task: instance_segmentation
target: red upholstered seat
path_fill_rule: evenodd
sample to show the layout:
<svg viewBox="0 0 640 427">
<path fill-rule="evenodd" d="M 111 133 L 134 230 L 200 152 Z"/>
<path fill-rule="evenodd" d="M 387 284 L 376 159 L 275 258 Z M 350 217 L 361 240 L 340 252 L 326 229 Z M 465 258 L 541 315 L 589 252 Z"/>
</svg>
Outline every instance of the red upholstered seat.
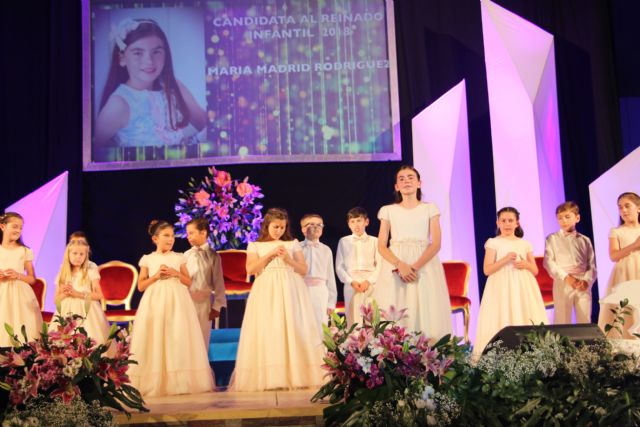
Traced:
<svg viewBox="0 0 640 427">
<path fill-rule="evenodd" d="M 467 262 L 461 261 L 448 261 L 443 263 L 444 270 L 450 297 L 450 303 L 452 312 L 456 312 L 460 311 L 463 313 L 464 329 L 464 335 L 465 341 L 469 341 L 468 335 L 470 311 L 471 300 L 467 297 L 468 291 L 468 285 L 470 274 L 470 266 Z"/>
<path fill-rule="evenodd" d="M 100 284 L 104 299 L 102 302 L 103 309 L 108 320 L 120 322 L 130 321 L 134 319 L 136 310 L 131 308 L 131 301 L 138 279 L 138 272 L 133 265 L 119 261 L 111 261 L 99 266 L 100 276 Z M 124 306 L 124 309 L 110 309 L 109 306 Z"/>
<path fill-rule="evenodd" d="M 553 307 L 553 278 L 549 275 L 547 271 L 543 265 L 544 257 L 540 256 L 535 257 L 536 264 L 538 268 L 538 274 L 536 277 L 537 282 L 541 292 L 544 303 L 546 308 L 550 308 Z"/>
<path fill-rule="evenodd" d="M 44 307 L 47 287 L 46 279 L 42 278 L 36 278 L 36 282 L 31 286 L 38 301 L 39 306 L 42 313 L 43 320 L 47 323 L 49 323 L 53 317 L 53 313 L 45 311 L 42 311 Z"/>
<path fill-rule="evenodd" d="M 223 250 L 216 252 L 220 255 L 221 259 L 226 294 L 232 296 L 247 297 L 251 289 L 251 285 L 246 269 L 246 261 L 247 255 L 246 250 L 233 250 Z"/>
</svg>

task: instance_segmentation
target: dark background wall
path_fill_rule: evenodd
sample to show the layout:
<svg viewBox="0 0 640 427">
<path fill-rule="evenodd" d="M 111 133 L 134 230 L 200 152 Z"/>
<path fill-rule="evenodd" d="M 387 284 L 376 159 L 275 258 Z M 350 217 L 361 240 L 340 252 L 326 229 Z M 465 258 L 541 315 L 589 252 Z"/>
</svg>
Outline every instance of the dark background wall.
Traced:
<svg viewBox="0 0 640 427">
<path fill-rule="evenodd" d="M 81 156 L 81 1 L 2 2 L 0 31 L 4 52 L 0 78 L 2 149 L 0 207 L 7 206 L 64 171 L 70 170 L 68 230 L 84 229 L 89 235 L 96 263 L 119 259 L 136 264 L 141 255 L 153 249 L 145 230 L 152 218 L 174 220 L 173 211 L 178 189 L 184 187 L 189 177 L 202 178 L 206 173 L 206 167 L 82 173 Z M 591 236 L 588 184 L 638 144 L 638 129 L 627 125 L 624 145 L 619 104 L 639 95 L 637 43 L 639 29 L 634 20 L 639 4 L 632 0 L 603 1 L 599 0 L 499 0 L 499 4 L 555 35 L 559 110 L 566 197 L 578 201 L 583 210 L 582 231 Z M 412 163 L 410 118 L 459 82 L 466 78 L 477 256 L 481 266 L 484 241 L 495 233 L 495 210 L 490 128 L 479 0 L 396 0 L 395 6 L 404 163 Z M 374 218 L 380 206 L 391 201 L 394 174 L 400 162 L 368 163 L 283 164 L 223 166 L 235 177 L 250 176 L 252 182 L 263 187 L 265 206 L 283 206 L 289 210 L 299 236 L 298 217 L 309 211 L 320 212 L 325 218 L 324 241 L 335 249 L 339 237 L 348 233 L 344 213 L 356 204 L 365 207 Z M 640 114 L 640 108 L 626 109 L 624 123 L 631 123 L 630 117 Z M 369 231 L 377 234 L 378 221 L 373 219 Z M 186 242 L 178 241 L 176 250 L 186 249 Z"/>
</svg>

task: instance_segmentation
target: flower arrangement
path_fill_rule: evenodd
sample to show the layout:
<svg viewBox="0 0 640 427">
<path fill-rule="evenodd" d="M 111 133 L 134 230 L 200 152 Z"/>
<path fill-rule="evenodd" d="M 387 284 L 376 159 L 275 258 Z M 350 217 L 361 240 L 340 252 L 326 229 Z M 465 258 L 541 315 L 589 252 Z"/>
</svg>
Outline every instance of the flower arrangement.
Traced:
<svg viewBox="0 0 640 427">
<path fill-rule="evenodd" d="M 77 315 L 70 315 L 65 317 L 57 316 L 55 328 L 50 330 L 45 323 L 40 338 L 28 341 L 23 326 L 22 333 L 24 341 L 20 340 L 9 325 L 4 325 L 11 338 L 13 347 L 0 351 L 0 388 L 8 392 L 8 400 L 9 408 L 20 409 L 36 398 L 53 403 L 55 399 L 60 399 L 63 404 L 69 404 L 79 398 L 91 406 L 94 400 L 102 406 L 116 409 L 125 412 L 128 416 L 127 408 L 145 411 L 144 402 L 138 390 L 131 386 L 127 374 L 128 366 L 136 362 L 129 359 L 130 353 L 130 338 L 124 329 L 118 329 L 115 324 L 110 331 L 108 342 L 98 345 L 95 340 L 89 337 L 81 325 L 82 317 Z M 106 353 L 112 347 L 113 357 L 107 357 Z"/>
<path fill-rule="evenodd" d="M 248 176 L 241 181 L 232 179 L 228 172 L 211 167 L 207 169 L 210 175 L 198 182 L 193 177 L 189 180 L 187 189 L 178 191 L 180 196 L 175 206 L 175 212 L 178 218 L 176 234 L 180 237 L 186 237 L 186 224 L 193 218 L 204 218 L 209 221 L 210 231 L 209 238 L 212 245 L 216 250 L 239 248 L 257 239 L 262 221 L 262 205 L 256 202 L 265 196 L 261 193 L 261 188 L 248 182 Z"/>
<path fill-rule="evenodd" d="M 450 390 L 457 400 L 465 403 L 457 422 L 461 425 L 496 425 L 557 426 L 562 425 L 581 426 L 640 425 L 640 365 L 636 356 L 612 351 L 612 347 L 605 339 L 589 344 L 577 343 L 550 331 L 538 330 L 530 333 L 516 349 L 507 349 L 499 343 L 465 373 L 463 384 Z"/>
<path fill-rule="evenodd" d="M 602 340 L 589 343 L 576 342 L 543 328 L 536 328 L 515 348 L 506 348 L 500 341 L 477 360 L 471 359 L 468 346 L 461 346 L 446 336 L 435 344 L 419 333 L 410 333 L 395 323 L 404 316 L 404 310 L 379 310 L 375 305 L 360 308 L 364 324 L 347 327 L 341 318 L 333 315 L 330 327 L 325 327 L 324 342 L 327 349 L 324 366 L 328 379 L 312 400 L 328 398 L 330 405 L 323 411 L 327 426 L 422 426 L 426 425 L 541 426 L 608 426 L 613 425 L 640 426 L 640 361 L 638 347 Z M 616 311 L 616 323 L 609 330 L 624 322 L 623 316 L 628 304 L 623 300 Z"/>
<path fill-rule="evenodd" d="M 405 310 L 396 311 L 392 306 L 389 311 L 380 310 L 375 303 L 360 308 L 364 324 L 347 327 L 343 318 L 333 315 L 330 327 L 325 326 L 324 343 L 327 348 L 324 368 L 328 373 L 329 380 L 314 396 L 313 401 L 328 397 L 332 405 L 323 410 L 327 425 L 361 426 L 388 425 L 447 425 L 452 423 L 460 409 L 459 405 L 443 391 L 448 378 L 455 376 L 455 367 L 466 359 L 467 348 L 459 345 L 447 335 L 436 343 L 418 332 L 409 332 L 395 322 L 405 317 Z"/>
</svg>

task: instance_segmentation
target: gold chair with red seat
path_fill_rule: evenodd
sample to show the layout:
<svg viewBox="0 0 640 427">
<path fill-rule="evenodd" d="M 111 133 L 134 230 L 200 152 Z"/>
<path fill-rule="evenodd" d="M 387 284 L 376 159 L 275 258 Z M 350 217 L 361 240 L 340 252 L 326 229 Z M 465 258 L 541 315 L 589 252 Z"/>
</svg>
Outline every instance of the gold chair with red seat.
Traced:
<svg viewBox="0 0 640 427">
<path fill-rule="evenodd" d="M 221 258 L 222 267 L 225 286 L 225 291 L 228 298 L 233 299 L 246 299 L 251 289 L 250 278 L 246 270 L 246 262 L 247 254 L 246 250 L 229 249 L 217 251 Z"/>
<path fill-rule="evenodd" d="M 53 313 L 47 311 L 43 311 L 45 303 L 45 301 L 47 286 L 46 280 L 43 278 L 36 278 L 36 282 L 31 286 L 38 301 L 39 306 L 42 313 L 43 321 L 49 323 L 53 317 Z"/>
<path fill-rule="evenodd" d="M 102 301 L 102 307 L 108 320 L 114 322 L 125 322 L 134 320 L 136 309 L 131 309 L 131 301 L 138 279 L 138 271 L 133 265 L 120 261 L 111 261 L 99 266 L 100 278 L 100 285 L 104 298 Z M 109 308 L 109 306 L 124 306 L 124 308 Z"/>
<path fill-rule="evenodd" d="M 546 308 L 551 308 L 554 306 L 553 295 L 553 279 L 548 273 L 543 264 L 544 260 L 544 256 L 536 256 L 535 260 L 538 270 L 538 274 L 536 278 Z"/>
<path fill-rule="evenodd" d="M 452 313 L 458 312 L 462 312 L 464 325 L 464 340 L 469 343 L 469 338 L 468 333 L 469 329 L 471 300 L 467 297 L 468 293 L 468 286 L 470 274 L 470 264 L 464 261 L 445 261 L 443 265 L 448 288 Z"/>
</svg>

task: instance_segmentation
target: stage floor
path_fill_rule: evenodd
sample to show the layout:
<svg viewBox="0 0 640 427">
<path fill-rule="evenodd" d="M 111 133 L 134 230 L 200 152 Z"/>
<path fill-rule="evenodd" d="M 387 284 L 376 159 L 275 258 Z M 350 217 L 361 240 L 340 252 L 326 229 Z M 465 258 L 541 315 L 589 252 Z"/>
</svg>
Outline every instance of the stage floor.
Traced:
<svg viewBox="0 0 640 427">
<path fill-rule="evenodd" d="M 322 412 L 327 403 L 311 403 L 310 400 L 317 390 L 307 389 L 308 390 L 256 392 L 235 392 L 219 391 L 210 393 L 161 397 L 150 397 L 145 399 L 150 413 L 133 413 L 130 419 L 120 413 L 115 417 L 119 425 L 140 427 L 153 425 L 160 426 L 186 426 L 193 427 L 216 426 L 231 426 L 235 427 L 256 426 L 322 426 Z"/>
</svg>

